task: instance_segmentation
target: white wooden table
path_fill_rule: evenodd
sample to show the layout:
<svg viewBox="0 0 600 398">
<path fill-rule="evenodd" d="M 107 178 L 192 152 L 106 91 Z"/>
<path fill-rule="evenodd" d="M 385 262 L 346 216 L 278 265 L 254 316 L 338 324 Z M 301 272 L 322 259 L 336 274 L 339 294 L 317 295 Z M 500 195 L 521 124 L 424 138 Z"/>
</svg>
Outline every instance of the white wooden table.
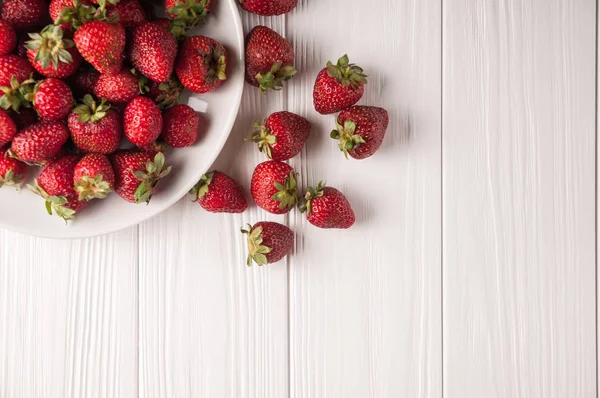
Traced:
<svg viewBox="0 0 600 398">
<path fill-rule="evenodd" d="M 300 73 L 283 92 L 265 97 L 247 86 L 237 124 L 216 166 L 248 186 L 251 170 L 263 157 L 241 139 L 250 133 L 252 122 L 283 108 L 306 116 L 316 126 L 304 152 L 291 161 L 305 184 L 322 178 L 346 192 L 359 218 L 354 228 L 344 232 L 316 230 L 299 215 L 271 216 L 253 206 L 244 215 L 210 215 L 186 198 L 165 213 L 139 226 L 110 236 L 72 242 L 35 239 L 0 230 L 0 398 L 74 397 L 333 398 L 472 398 L 595 397 L 597 392 L 596 273 L 596 1 L 584 0 L 301 0 L 297 9 L 287 17 L 261 18 L 243 13 L 245 28 L 264 23 L 285 35 L 295 46 Z M 371 75 L 364 103 L 388 108 L 392 124 L 380 153 L 367 161 L 346 161 L 328 137 L 334 118 L 317 115 L 311 106 L 312 85 L 318 69 L 346 52 Z M 277 265 L 246 268 L 245 247 L 238 227 L 264 219 L 286 222 L 296 233 L 295 253 Z"/>
</svg>

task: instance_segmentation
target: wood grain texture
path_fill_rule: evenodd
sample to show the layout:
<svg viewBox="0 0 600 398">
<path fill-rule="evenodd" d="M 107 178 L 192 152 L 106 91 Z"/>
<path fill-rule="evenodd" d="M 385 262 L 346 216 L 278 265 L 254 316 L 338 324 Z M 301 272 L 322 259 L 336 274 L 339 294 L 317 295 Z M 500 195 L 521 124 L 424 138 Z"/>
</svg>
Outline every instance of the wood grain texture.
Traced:
<svg viewBox="0 0 600 398">
<path fill-rule="evenodd" d="M 49 397 L 54 398 L 103 397 L 137 397 L 137 236 L 136 229 L 130 229 L 110 236 L 76 241 L 60 241 L 31 238 L 0 230 L 0 398 L 14 398 Z"/>
<path fill-rule="evenodd" d="M 288 110 L 307 116 L 315 127 L 305 149 L 292 163 L 300 174 L 303 185 L 316 184 L 321 178 L 346 193 L 357 215 L 357 223 L 351 230 L 318 230 L 296 213 L 290 215 L 290 223 L 296 233 L 296 251 L 288 260 L 290 269 L 290 396 L 294 398 L 343 397 L 441 397 L 441 173 L 440 169 L 441 117 L 441 6 L 439 1 L 425 0 L 385 1 L 381 6 L 370 8 L 358 0 L 340 2 L 303 0 L 288 18 L 288 32 L 293 40 L 300 74 L 287 88 Z M 351 61 L 361 65 L 370 76 L 362 104 L 386 107 L 390 116 L 390 127 L 381 150 L 368 160 L 346 160 L 329 134 L 334 126 L 334 115 L 322 116 L 315 112 L 312 102 L 312 89 L 316 75 L 329 59 L 334 62 L 347 51 Z"/>
<path fill-rule="evenodd" d="M 444 4 L 443 108 L 444 342 L 444 396 L 448 398 L 479 397 L 596 397 L 595 294 L 595 2 L 584 0 L 509 0 L 493 2 L 446 0 Z"/>
</svg>

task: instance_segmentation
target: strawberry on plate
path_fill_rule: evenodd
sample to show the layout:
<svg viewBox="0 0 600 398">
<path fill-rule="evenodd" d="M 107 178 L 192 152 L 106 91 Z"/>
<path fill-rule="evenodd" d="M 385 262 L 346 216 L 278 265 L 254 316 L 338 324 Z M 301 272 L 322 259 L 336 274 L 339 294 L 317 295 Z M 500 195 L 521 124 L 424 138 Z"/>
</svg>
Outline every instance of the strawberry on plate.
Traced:
<svg viewBox="0 0 600 398">
<path fill-rule="evenodd" d="M 10 142 L 17 133 L 17 126 L 14 120 L 10 117 L 8 113 L 0 109 L 0 148 Z"/>
<path fill-rule="evenodd" d="M 203 175 L 198 183 L 190 190 L 190 194 L 194 195 L 195 199 L 199 203 L 201 207 L 210 212 L 217 213 L 241 213 L 245 211 L 247 207 L 247 202 L 241 187 L 229 176 L 216 170 Z"/>
<path fill-rule="evenodd" d="M 247 11 L 256 14 L 260 15 L 269 16 L 280 15 L 288 12 L 292 10 L 297 6 L 298 0 L 238 0 L 242 8 Z"/>
<path fill-rule="evenodd" d="M 138 146 L 143 146 L 151 144 L 159 137 L 163 127 L 163 123 L 161 111 L 152 100 L 146 97 L 137 97 L 126 106 L 123 115 L 123 125 L 124 133 L 130 142 Z"/>
<path fill-rule="evenodd" d="M 329 114 L 341 111 L 357 103 L 362 97 L 364 90 L 364 84 L 367 84 L 366 75 L 363 73 L 363 69 L 354 64 L 350 64 L 348 56 L 344 54 L 335 65 L 328 61 L 327 67 L 321 70 L 316 79 L 313 94 L 313 100 L 315 109 L 322 114 Z"/>
<path fill-rule="evenodd" d="M 199 24 L 199 22 L 204 21 L 209 12 L 211 0 L 165 0 L 165 6 L 168 16 L 173 20 L 171 28 L 175 36 L 179 37 L 184 35 L 188 31 Z"/>
<path fill-rule="evenodd" d="M 15 31 L 11 25 L 6 21 L 0 19 L 0 55 L 6 55 L 11 53 L 15 48 L 17 44 L 17 36 Z"/>
<path fill-rule="evenodd" d="M 154 101 L 160 109 L 165 109 L 177 103 L 182 92 L 183 87 L 175 75 L 172 75 L 168 81 L 163 83 L 159 83 L 151 81 L 148 82 L 147 91 L 146 95 Z"/>
<path fill-rule="evenodd" d="M 76 46 L 83 58 L 102 74 L 114 74 L 120 72 L 123 62 L 123 54 L 125 47 L 125 30 L 119 23 L 113 24 L 102 21 L 92 21 L 85 24 L 75 32 L 74 41 Z"/>
<path fill-rule="evenodd" d="M 160 83 L 168 81 L 172 74 L 178 49 L 177 40 L 163 24 L 155 22 L 149 22 L 134 28 L 131 33 L 131 37 L 129 41 L 129 53 L 130 59 L 133 65 L 139 72 L 153 81 Z"/>
<path fill-rule="evenodd" d="M 147 153 L 140 151 L 123 151 L 115 153 L 112 157 L 111 160 L 115 174 L 115 192 L 125 200 L 132 203 L 149 203 L 153 195 L 157 190 L 160 180 L 170 173 L 172 166 L 164 167 L 165 161 L 165 157 L 160 151 L 153 157 Z"/>
<path fill-rule="evenodd" d="M 49 22 L 48 5 L 45 0 L 4 0 L 1 5 L 1 17 L 15 28 L 20 29 L 29 29 L 43 26 Z"/>
<path fill-rule="evenodd" d="M 299 207 L 302 212 L 306 212 L 308 221 L 312 224 L 320 228 L 329 229 L 333 228 L 340 229 L 346 229 L 351 227 L 355 222 L 355 215 L 350 204 L 344 195 L 338 190 L 332 187 L 325 186 L 324 182 L 319 182 L 316 188 L 309 187 L 302 202 Z"/>
<path fill-rule="evenodd" d="M 43 29 L 40 33 L 29 34 L 30 40 L 26 42 L 27 54 L 29 61 L 40 74 L 47 77 L 61 78 L 65 78 L 75 73 L 80 66 L 82 61 L 82 57 L 76 49 L 72 40 L 63 38 L 63 31 L 61 27 L 53 25 L 49 25 Z"/>
<path fill-rule="evenodd" d="M 242 229 L 241 232 L 247 235 L 247 242 L 249 253 L 247 259 L 247 265 L 251 266 L 253 261 L 260 266 L 280 261 L 284 257 L 290 252 L 293 246 L 294 238 L 294 234 L 287 226 L 274 222 L 258 222 L 253 226 L 249 224 L 246 229 Z"/>
<path fill-rule="evenodd" d="M 46 120 L 60 120 L 66 118 L 73 108 L 75 103 L 73 97 L 70 87 L 62 80 L 54 78 L 47 78 L 36 85 L 34 95 L 33 104 L 39 116 Z"/>
<path fill-rule="evenodd" d="M 297 182 L 296 175 L 293 168 L 287 164 L 282 162 L 272 160 L 261 163 L 254 170 L 251 180 L 251 194 L 258 206 L 267 211 L 274 214 L 284 214 L 290 211 L 294 207 L 297 202 Z"/>
<path fill-rule="evenodd" d="M 122 127 L 121 116 L 108 105 L 106 104 L 106 100 L 97 101 L 90 95 L 86 95 L 83 99 L 83 103 L 79 104 L 71 113 L 68 118 L 68 126 L 71 133 L 71 137 L 76 146 L 82 150 L 89 152 L 105 154 L 109 154 L 117 150 L 120 144 L 122 136 Z"/>
<path fill-rule="evenodd" d="M 81 159 L 77 164 L 74 171 L 74 177 L 73 181 L 75 190 L 79 195 L 78 199 L 88 201 L 96 198 L 101 199 L 106 198 L 109 193 L 114 189 L 115 179 L 114 171 L 110 162 L 106 156 L 102 154 L 88 154 Z"/>
<path fill-rule="evenodd" d="M 93 86 L 95 95 L 100 98 L 103 98 L 110 102 L 123 103 L 129 103 L 135 98 L 140 95 L 140 91 L 137 77 L 129 70 L 124 69 L 117 73 L 109 75 L 100 75 L 95 85 Z"/>
<path fill-rule="evenodd" d="M 27 169 L 27 165 L 20 161 L 9 156 L 8 147 L 0 148 L 0 188 L 4 185 L 16 187 L 18 188 L 25 176 Z"/>
<path fill-rule="evenodd" d="M 172 147 L 177 148 L 183 148 L 194 144 L 198 138 L 198 132 L 200 121 L 200 116 L 192 108 L 187 105 L 182 104 L 178 104 L 166 110 L 163 114 L 163 128 L 161 136 L 166 143 Z"/>
<path fill-rule="evenodd" d="M 176 73 L 183 86 L 195 93 L 205 93 L 213 90 L 219 87 L 226 78 L 227 53 L 224 47 L 214 39 L 203 36 L 193 36 L 187 38 L 181 45 L 175 66 Z"/>
<path fill-rule="evenodd" d="M 350 156 L 356 159 L 364 159 L 373 155 L 380 147 L 383 141 L 388 125 L 389 120 L 387 111 L 383 108 L 367 106 L 353 106 L 341 112 L 336 119 L 336 125 L 337 129 L 332 131 L 330 137 L 339 141 L 339 147 L 346 157 Z"/>
<path fill-rule="evenodd" d="M 20 131 L 13 139 L 11 149 L 12 154 L 25 163 L 43 164 L 58 154 L 69 137 L 69 132 L 66 125 L 58 121 L 47 121 L 34 124 Z"/>
<path fill-rule="evenodd" d="M 311 125 L 305 118 L 287 111 L 272 113 L 261 126 L 260 122 L 255 124 L 256 131 L 246 141 L 254 142 L 258 144 L 259 151 L 264 152 L 268 158 L 279 161 L 287 160 L 297 155 L 302 149 L 310 134 Z"/>
</svg>

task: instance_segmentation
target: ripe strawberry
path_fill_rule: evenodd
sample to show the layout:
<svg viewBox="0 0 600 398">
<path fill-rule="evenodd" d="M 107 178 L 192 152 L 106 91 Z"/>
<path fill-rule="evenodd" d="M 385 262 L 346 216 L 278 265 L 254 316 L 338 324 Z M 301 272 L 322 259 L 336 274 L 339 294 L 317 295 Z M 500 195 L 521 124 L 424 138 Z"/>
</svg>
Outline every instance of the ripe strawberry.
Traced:
<svg viewBox="0 0 600 398">
<path fill-rule="evenodd" d="M 78 156 L 71 155 L 67 155 L 50 162 L 42 171 L 35 182 L 35 186 L 27 185 L 30 190 L 45 199 L 46 203 L 46 209 L 51 216 L 54 212 L 66 222 L 75 218 L 75 214 L 83 209 L 87 203 L 86 201 L 80 201 L 73 185 L 74 169 L 79 160 Z"/>
<path fill-rule="evenodd" d="M 56 120 L 60 120 L 67 117 L 75 104 L 71 90 L 67 84 L 61 80 L 53 78 L 47 78 L 39 83 L 36 87 L 35 91 L 33 104 L 39 116 L 45 119 Z"/>
<path fill-rule="evenodd" d="M 115 179 L 114 171 L 110 162 L 106 156 L 101 154 L 88 154 L 81 159 L 77 164 L 74 171 L 74 179 L 73 179 L 75 190 L 78 194 L 78 199 L 88 201 L 96 198 L 103 199 L 114 189 Z"/>
<path fill-rule="evenodd" d="M 339 148 L 344 153 L 347 159 L 348 155 L 356 159 L 364 159 L 373 155 L 380 147 L 383 141 L 388 125 L 389 120 L 387 111 L 382 108 L 367 106 L 353 106 L 341 112 L 336 119 L 336 125 L 337 129 L 332 131 L 330 137 L 339 141 Z"/>
<path fill-rule="evenodd" d="M 73 19 L 77 9 L 83 6 L 89 6 L 90 2 L 87 0 L 50 0 L 49 11 L 51 19 L 54 23 L 58 22 L 62 19 L 69 18 Z M 63 30 L 70 30 L 72 24 L 68 23 L 64 23 L 60 25 Z"/>
<path fill-rule="evenodd" d="M 4 0 L 2 4 L 1 17 L 15 28 L 20 29 L 29 29 L 42 26 L 49 22 L 48 5 L 45 0 Z"/>
<path fill-rule="evenodd" d="M 225 48 L 215 40 L 204 36 L 194 36 L 186 38 L 180 48 L 179 53 L 176 61 L 175 68 L 176 73 L 183 86 L 195 93 L 205 93 L 211 91 L 220 86 L 226 77 L 227 54 Z"/>
<path fill-rule="evenodd" d="M 251 266 L 253 261 L 260 266 L 277 262 L 287 255 L 291 251 L 294 240 L 294 234 L 287 226 L 274 222 L 260 222 L 252 226 L 249 223 L 247 229 L 242 229 L 241 232 L 248 235 L 247 242 L 249 252 L 246 265 Z"/>
<path fill-rule="evenodd" d="M 96 85 L 100 77 L 100 73 L 94 69 L 79 69 L 72 79 L 73 84 L 72 85 L 75 95 L 79 98 L 83 98 L 84 95 L 94 93 Z"/>
<path fill-rule="evenodd" d="M 173 34 L 178 37 L 182 36 L 190 29 L 198 25 L 199 22 L 204 21 L 209 12 L 211 0 L 165 0 L 165 6 L 168 16 L 173 19 L 172 28 Z"/>
<path fill-rule="evenodd" d="M 164 168 L 165 158 L 161 152 L 157 153 L 153 159 L 148 153 L 137 151 L 122 151 L 113 155 L 111 159 L 115 173 L 116 178 L 115 183 L 115 192 L 124 199 L 133 203 L 149 203 L 153 194 L 156 192 L 160 180 L 170 173 L 171 166 Z"/>
<path fill-rule="evenodd" d="M 338 190 L 334 188 L 325 186 L 323 182 L 319 182 L 316 188 L 310 187 L 306 193 L 303 201 L 300 205 L 300 210 L 307 213 L 307 220 L 312 224 L 320 228 L 330 229 L 331 228 L 346 229 L 351 227 L 355 221 L 355 215 L 350 204 L 344 195 Z"/>
<path fill-rule="evenodd" d="M 283 14 L 288 12 L 292 10 L 297 6 L 298 0 L 238 0 L 240 3 L 242 8 L 247 11 L 253 13 L 266 16 L 271 16 Z"/>
<path fill-rule="evenodd" d="M 137 97 L 127 105 L 123 114 L 123 125 L 125 135 L 130 142 L 138 146 L 142 146 L 149 145 L 159 137 L 163 127 L 163 122 L 161 112 L 153 101 L 146 97 Z"/>
<path fill-rule="evenodd" d="M 15 48 L 17 44 L 17 36 L 15 31 L 11 25 L 6 21 L 0 19 L 0 55 L 6 55 L 11 53 Z"/>
<path fill-rule="evenodd" d="M 122 131 L 121 116 L 102 100 L 98 103 L 91 95 L 86 95 L 83 99 L 83 103 L 77 106 L 71 113 L 68 118 L 68 125 L 71 135 L 73 141 L 77 147 L 84 151 L 104 154 L 108 154 L 117 150 L 120 144 L 122 136 Z"/>
<path fill-rule="evenodd" d="M 140 94 L 138 82 L 138 79 L 130 70 L 124 69 L 117 73 L 110 75 L 100 75 L 94 87 L 94 92 L 97 97 L 106 99 L 111 102 L 128 103 Z"/>
<path fill-rule="evenodd" d="M 206 210 L 213 213 L 241 213 L 245 211 L 247 207 L 247 202 L 241 187 L 229 176 L 216 170 L 203 175 L 198 183 L 190 190 L 190 194 L 194 195 L 200 206 Z"/>
<path fill-rule="evenodd" d="M 11 147 L 12 152 L 20 161 L 31 163 L 42 164 L 49 160 L 58 154 L 69 137 L 69 132 L 66 125 L 58 121 L 48 121 L 34 124 L 20 131 L 13 139 Z"/>
<path fill-rule="evenodd" d="M 31 75 L 35 72 L 33 68 L 27 60 L 27 59 L 14 55 L 10 54 L 8 55 L 0 56 L 0 86 L 11 87 L 11 80 L 14 78 L 20 83 L 30 78 Z"/>
<path fill-rule="evenodd" d="M 148 82 L 147 92 L 147 96 L 155 102 L 160 109 L 168 108 L 177 102 L 181 94 L 183 87 L 175 75 L 172 75 L 168 81 L 163 83 L 159 83 L 151 81 Z"/>
<path fill-rule="evenodd" d="M 125 29 L 119 24 L 111 24 L 107 22 L 99 21 L 94 21 L 85 24 L 75 32 L 74 41 L 77 48 L 85 60 L 94 66 L 94 68 L 103 74 L 114 74 L 120 71 L 123 63 L 123 54 L 125 46 Z"/>
<path fill-rule="evenodd" d="M 49 25 L 43 29 L 40 33 L 29 34 L 30 40 L 26 42 L 27 54 L 29 61 L 39 73 L 46 77 L 65 78 L 75 73 L 81 64 L 82 58 L 71 40 L 63 38 L 63 31 L 61 27 L 53 25 Z"/>
<path fill-rule="evenodd" d="M 140 151 L 148 154 L 153 158 L 158 152 L 164 153 L 164 146 L 160 143 L 156 141 L 151 144 L 145 146 L 139 147 L 138 147 Z"/>
<path fill-rule="evenodd" d="M 264 26 L 257 26 L 250 31 L 246 37 L 246 81 L 253 86 L 260 87 L 261 92 L 266 93 L 269 89 L 280 90 L 283 88 L 283 82 L 292 78 L 297 72 L 293 65 L 294 61 L 294 53 L 292 45 L 276 32 Z"/>
<path fill-rule="evenodd" d="M 251 179 L 251 193 L 258 206 L 271 213 L 276 214 L 283 214 L 288 212 L 293 208 L 297 201 L 297 184 L 296 175 L 292 167 L 282 162 L 276 161 L 267 161 L 257 165 Z"/>
<path fill-rule="evenodd" d="M 364 91 L 364 86 L 367 82 L 363 69 L 358 66 L 349 63 L 348 55 L 344 55 L 334 66 L 331 62 L 327 62 L 327 67 L 322 70 L 318 75 L 315 84 L 313 94 L 313 100 L 315 108 L 320 114 L 329 114 L 338 112 L 355 104 L 361 99 Z"/>
<path fill-rule="evenodd" d="M 167 109 L 163 114 L 163 128 L 161 136 L 164 141 L 169 145 L 175 148 L 181 148 L 189 146 L 196 142 L 198 138 L 198 132 L 200 121 L 200 117 L 192 108 L 187 105 L 179 104 Z"/>
<path fill-rule="evenodd" d="M 131 36 L 129 53 L 132 64 L 140 73 L 152 80 L 160 83 L 168 81 L 172 73 L 177 53 L 177 40 L 161 23 L 151 22 L 139 26 L 133 29 Z"/>
<path fill-rule="evenodd" d="M 309 136 L 311 128 L 311 124 L 304 118 L 290 112 L 283 111 L 271 114 L 265 121 L 263 125 L 259 123 L 255 123 L 256 131 L 246 141 L 254 142 L 258 144 L 259 151 L 264 152 L 268 158 L 279 161 L 283 161 L 291 158 L 297 155 L 302 149 Z"/>
<path fill-rule="evenodd" d="M 37 114 L 33 109 L 29 108 L 21 108 L 18 113 L 11 109 L 7 111 L 8 114 L 16 124 L 18 131 L 22 130 L 31 125 L 37 123 Z"/>
<path fill-rule="evenodd" d="M 17 128 L 16 124 L 12 118 L 4 111 L 0 109 L 0 147 L 1 147 L 10 142 L 17 133 Z"/>
<path fill-rule="evenodd" d="M 20 161 L 9 156 L 8 151 L 8 147 L 0 148 L 0 188 L 4 185 L 18 187 L 25 176 L 27 169 L 27 165 Z"/>
<path fill-rule="evenodd" d="M 107 7 L 108 15 L 109 19 L 116 17 L 118 14 L 118 22 L 125 28 L 129 28 L 141 25 L 147 22 L 147 16 L 144 9 L 138 0 L 120 0 L 116 5 Z"/>
</svg>

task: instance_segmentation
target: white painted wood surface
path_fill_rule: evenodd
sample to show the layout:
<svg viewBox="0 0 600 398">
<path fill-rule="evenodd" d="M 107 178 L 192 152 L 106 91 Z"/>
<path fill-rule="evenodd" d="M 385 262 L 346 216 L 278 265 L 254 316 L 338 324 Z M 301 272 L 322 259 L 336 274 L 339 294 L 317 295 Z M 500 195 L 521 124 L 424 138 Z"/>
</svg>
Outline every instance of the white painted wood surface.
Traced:
<svg viewBox="0 0 600 398">
<path fill-rule="evenodd" d="M 490 2 L 459 0 L 385 0 L 370 8 L 358 0 L 299 1 L 299 7 L 288 16 L 265 18 L 242 14 L 246 30 L 259 23 L 272 27 L 294 42 L 300 73 L 283 92 L 264 97 L 247 86 L 237 124 L 215 167 L 229 173 L 247 188 L 252 168 L 264 158 L 241 139 L 250 133 L 252 123 L 283 108 L 306 116 L 315 126 L 304 152 L 290 162 L 300 174 L 303 186 L 322 179 L 346 192 L 358 216 L 357 226 L 347 231 L 323 231 L 313 228 L 299 214 L 272 217 L 253 205 L 244 215 L 208 215 L 187 197 L 163 214 L 135 228 L 110 236 L 72 242 L 35 239 L 0 230 L 0 398 L 61 397 L 245 397 L 249 398 L 536 397 L 596 397 L 596 264 L 595 259 L 596 165 L 596 3 L 592 0 L 505 0 Z M 328 137 L 334 118 L 315 114 L 311 102 L 312 83 L 320 67 L 346 52 L 371 75 L 363 103 L 387 107 L 392 123 L 382 150 L 368 161 L 346 161 Z M 238 227 L 264 219 L 286 223 L 297 233 L 294 254 L 277 265 L 246 268 L 245 247 Z"/>
</svg>

